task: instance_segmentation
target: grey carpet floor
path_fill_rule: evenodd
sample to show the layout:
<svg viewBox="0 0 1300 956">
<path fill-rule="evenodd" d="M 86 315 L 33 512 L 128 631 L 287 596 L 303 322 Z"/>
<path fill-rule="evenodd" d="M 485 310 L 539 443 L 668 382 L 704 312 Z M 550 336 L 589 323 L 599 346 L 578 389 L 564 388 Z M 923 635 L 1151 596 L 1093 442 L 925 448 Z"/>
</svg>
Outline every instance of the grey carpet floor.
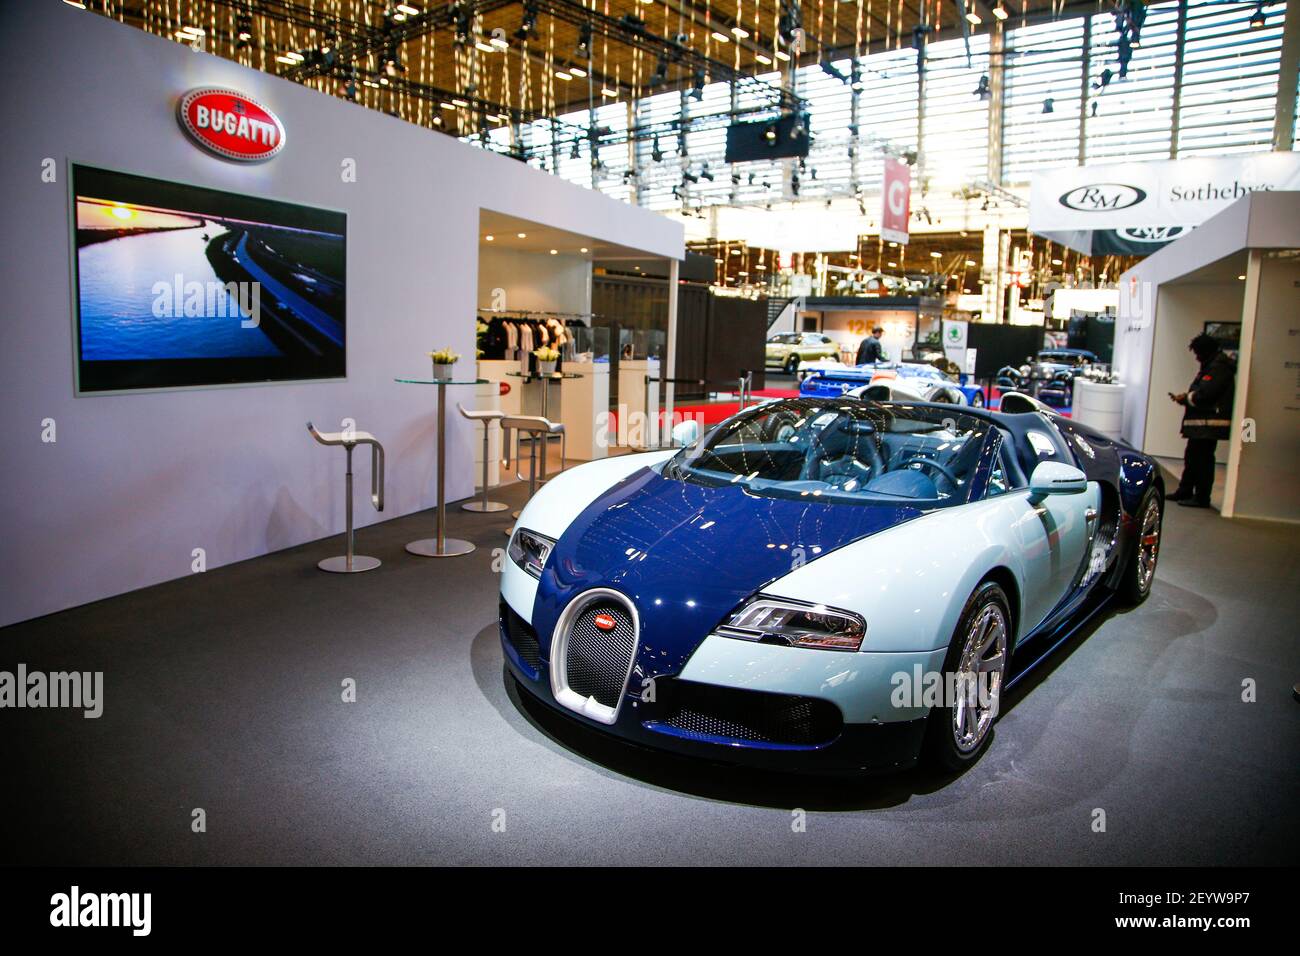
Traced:
<svg viewBox="0 0 1300 956">
<path fill-rule="evenodd" d="M 503 677 L 495 620 L 497 577 L 509 516 L 451 512 L 451 531 L 479 544 L 472 556 L 442 560 L 409 557 L 402 544 L 430 533 L 428 512 L 361 530 L 358 549 L 384 559 L 382 569 L 348 578 L 319 573 L 314 562 L 339 550 L 339 538 L 322 541 L 0 630 L 0 669 L 103 670 L 105 714 L 95 721 L 67 711 L 0 710 L 4 776 L 0 793 L 0 862 L 65 864 L 819 864 L 1030 863 L 1065 864 L 1292 864 L 1300 853 L 1300 708 L 1290 689 L 1300 677 L 1300 555 L 1294 528 L 1242 522 L 1174 507 L 1169 514 L 1155 592 L 1139 610 L 1106 614 L 1013 691 L 986 757 L 956 780 L 919 772 L 866 780 L 803 778 L 718 767 L 628 748 L 519 700 Z M 356 680 L 357 702 L 343 703 L 341 683 Z M 192 832 L 192 813 L 206 814 L 206 832 Z M 1257 687 L 1254 703 L 1241 700 L 1247 679 Z M 518 505 L 521 487 L 497 494 Z"/>
</svg>

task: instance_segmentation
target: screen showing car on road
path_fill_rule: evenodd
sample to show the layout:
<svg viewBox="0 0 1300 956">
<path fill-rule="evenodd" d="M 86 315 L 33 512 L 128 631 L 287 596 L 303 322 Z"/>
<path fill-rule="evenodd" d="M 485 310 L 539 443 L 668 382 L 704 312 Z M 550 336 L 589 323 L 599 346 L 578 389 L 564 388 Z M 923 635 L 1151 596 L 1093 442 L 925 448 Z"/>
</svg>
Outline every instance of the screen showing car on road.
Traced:
<svg viewBox="0 0 1300 956">
<path fill-rule="evenodd" d="M 338 212 L 77 165 L 73 168 L 78 390 L 83 393 L 142 389 L 340 378 L 346 376 L 346 213 Z"/>
</svg>

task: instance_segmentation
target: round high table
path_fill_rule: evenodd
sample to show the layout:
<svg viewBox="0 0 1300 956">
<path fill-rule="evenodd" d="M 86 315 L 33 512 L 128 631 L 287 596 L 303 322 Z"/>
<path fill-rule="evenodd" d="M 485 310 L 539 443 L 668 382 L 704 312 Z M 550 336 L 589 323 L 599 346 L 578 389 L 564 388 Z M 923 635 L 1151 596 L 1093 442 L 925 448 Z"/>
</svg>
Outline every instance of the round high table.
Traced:
<svg viewBox="0 0 1300 956">
<path fill-rule="evenodd" d="M 548 375 L 544 375 L 536 373 L 507 372 L 506 376 L 523 379 L 522 384 L 526 384 L 532 380 L 542 380 L 542 408 L 541 417 L 549 419 L 549 386 L 551 382 L 582 378 L 578 374 L 557 371 Z"/>
<path fill-rule="evenodd" d="M 467 554 L 475 551 L 475 545 L 465 540 L 445 537 L 445 464 L 446 386 L 486 384 L 486 379 L 463 380 L 395 378 L 396 383 L 437 386 L 437 487 L 436 534 L 434 538 L 414 541 L 406 544 L 406 551 L 416 555 L 430 557 L 447 557 Z"/>
</svg>

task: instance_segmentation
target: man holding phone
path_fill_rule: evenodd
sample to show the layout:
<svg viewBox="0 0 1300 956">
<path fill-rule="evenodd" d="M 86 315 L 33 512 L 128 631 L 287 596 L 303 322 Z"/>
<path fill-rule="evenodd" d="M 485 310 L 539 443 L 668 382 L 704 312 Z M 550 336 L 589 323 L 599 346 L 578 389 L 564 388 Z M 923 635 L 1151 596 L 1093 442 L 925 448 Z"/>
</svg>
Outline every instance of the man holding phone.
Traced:
<svg viewBox="0 0 1300 956">
<path fill-rule="evenodd" d="M 1218 440 L 1229 438 L 1235 383 L 1235 362 L 1222 349 L 1218 341 L 1208 334 L 1202 333 L 1191 340 L 1189 347 L 1196 357 L 1201 368 L 1185 393 L 1168 393 L 1171 400 L 1184 407 L 1181 433 L 1187 440 L 1183 473 L 1177 489 L 1167 496 L 1167 500 L 1176 502 L 1183 506 L 1208 508 L 1215 475 L 1215 453 Z"/>
</svg>

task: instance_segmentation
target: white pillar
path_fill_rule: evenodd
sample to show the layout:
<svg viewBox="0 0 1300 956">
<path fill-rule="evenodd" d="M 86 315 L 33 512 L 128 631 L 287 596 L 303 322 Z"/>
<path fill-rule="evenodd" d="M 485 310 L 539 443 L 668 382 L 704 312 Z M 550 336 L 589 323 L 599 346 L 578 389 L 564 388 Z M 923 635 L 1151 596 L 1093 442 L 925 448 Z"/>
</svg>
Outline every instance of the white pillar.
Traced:
<svg viewBox="0 0 1300 956">
<path fill-rule="evenodd" d="M 679 261 L 674 258 L 669 262 L 669 278 L 666 355 L 663 364 L 662 378 L 667 379 L 666 388 L 665 416 L 669 430 L 671 428 L 675 395 L 675 385 L 670 381 L 676 377 L 676 362 L 678 303 Z"/>
<path fill-rule="evenodd" d="M 1251 249 L 1248 253 L 1238 354 L 1238 366 L 1234 384 L 1233 416 L 1230 431 L 1225 487 L 1220 513 L 1223 518 L 1234 518 L 1242 450 L 1242 428 L 1250 382 L 1250 371 L 1254 351 L 1263 254 L 1258 250 Z"/>
</svg>

